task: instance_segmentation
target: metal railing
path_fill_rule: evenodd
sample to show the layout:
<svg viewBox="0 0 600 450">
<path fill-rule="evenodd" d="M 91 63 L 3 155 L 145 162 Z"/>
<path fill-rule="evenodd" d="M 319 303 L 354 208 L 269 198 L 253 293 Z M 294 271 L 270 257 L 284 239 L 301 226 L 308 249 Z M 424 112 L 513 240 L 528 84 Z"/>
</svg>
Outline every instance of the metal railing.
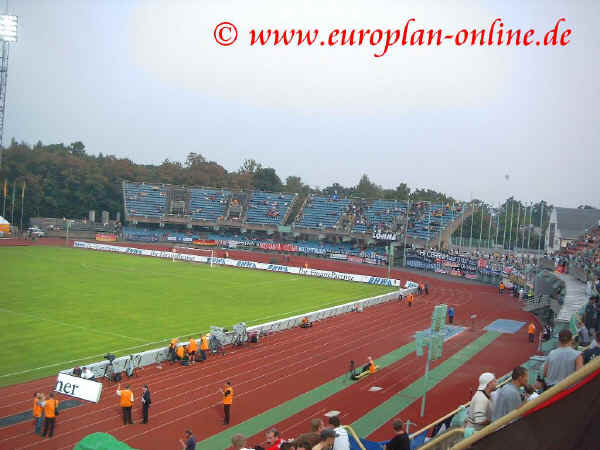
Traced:
<svg viewBox="0 0 600 450">
<path fill-rule="evenodd" d="M 344 427 L 352 436 L 356 442 L 360 450 L 366 450 L 360 439 L 355 431 L 351 426 L 347 425 L 343 425 L 343 429 Z"/>
<path fill-rule="evenodd" d="M 419 448 L 419 450 L 448 450 L 452 448 L 456 444 L 463 440 L 464 436 L 465 428 L 453 428 L 436 438 L 428 442 Z"/>
<path fill-rule="evenodd" d="M 475 443 L 514 421 L 519 419 L 529 412 L 563 391 L 578 383 L 595 372 L 600 371 L 600 357 L 593 360 L 578 371 L 576 371 L 532 401 L 527 402 L 517 409 L 499 419 L 467 438 L 461 441 L 451 448 L 454 450 L 465 450 Z"/>
<path fill-rule="evenodd" d="M 456 414 L 463 407 L 468 410 L 471 402 L 470 401 L 462 405 L 459 405 L 457 408 L 431 423 L 415 432 L 410 435 L 411 440 L 418 436 L 424 432 L 433 429 L 437 425 L 444 422 Z M 510 381 L 510 378 L 507 378 L 498 384 L 498 388 L 503 386 Z M 423 446 L 419 448 L 424 448 Z"/>
</svg>

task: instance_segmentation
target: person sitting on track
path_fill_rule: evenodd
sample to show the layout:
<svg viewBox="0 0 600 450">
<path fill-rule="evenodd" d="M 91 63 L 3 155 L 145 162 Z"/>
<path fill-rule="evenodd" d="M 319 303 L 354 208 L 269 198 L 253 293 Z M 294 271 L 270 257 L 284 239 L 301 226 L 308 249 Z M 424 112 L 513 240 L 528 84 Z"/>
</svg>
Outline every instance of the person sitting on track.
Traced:
<svg viewBox="0 0 600 450">
<path fill-rule="evenodd" d="M 167 358 L 171 363 L 175 362 L 176 358 L 176 353 L 178 340 L 175 338 L 173 338 L 170 343 L 168 350 L 168 353 Z"/>
<path fill-rule="evenodd" d="M 313 326 L 313 323 L 309 321 L 307 317 L 304 317 L 301 322 L 300 328 L 309 328 Z"/>
<path fill-rule="evenodd" d="M 184 361 L 187 355 L 187 351 L 186 347 L 182 345 L 182 346 L 177 347 L 176 353 L 176 357 L 178 361 Z"/>
<path fill-rule="evenodd" d="M 368 363 L 364 366 L 362 368 L 360 372 L 356 373 L 353 374 L 352 379 L 358 379 L 366 375 L 367 371 L 370 374 L 376 373 L 375 372 L 377 368 L 373 361 L 371 357 L 369 355 L 368 359 Z M 352 367 L 351 370 L 352 372 Z"/>
</svg>

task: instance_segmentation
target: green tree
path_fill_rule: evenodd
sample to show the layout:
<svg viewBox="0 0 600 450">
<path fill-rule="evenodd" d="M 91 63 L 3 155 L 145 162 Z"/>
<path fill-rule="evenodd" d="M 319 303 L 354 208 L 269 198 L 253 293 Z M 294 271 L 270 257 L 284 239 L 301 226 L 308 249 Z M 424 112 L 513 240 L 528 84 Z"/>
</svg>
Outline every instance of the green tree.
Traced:
<svg viewBox="0 0 600 450">
<path fill-rule="evenodd" d="M 356 191 L 354 187 L 347 188 L 336 182 L 322 190 L 322 194 L 327 196 L 331 196 L 337 193 L 338 196 L 343 197 L 349 197 L 356 194 Z"/>
<path fill-rule="evenodd" d="M 381 198 L 383 195 L 383 189 L 378 185 L 370 181 L 369 177 L 365 174 L 363 174 L 356 188 L 356 192 L 360 197 L 373 199 L 377 198 Z"/>
<path fill-rule="evenodd" d="M 254 174 L 256 171 L 262 168 L 262 164 L 258 163 L 253 159 L 245 159 L 242 164 L 239 170 L 240 173 Z"/>
<path fill-rule="evenodd" d="M 205 164 L 206 163 L 206 159 L 200 154 L 198 154 L 194 152 L 190 152 L 187 156 L 186 161 L 186 167 L 192 167 Z"/>
<path fill-rule="evenodd" d="M 285 191 L 289 193 L 307 193 L 311 190 L 308 185 L 304 184 L 299 176 L 288 176 L 286 179 Z"/>
<path fill-rule="evenodd" d="M 271 168 L 264 168 L 260 167 L 255 170 L 253 177 L 254 185 L 256 189 L 265 191 L 276 192 L 281 191 L 283 186 L 280 178 L 276 173 L 275 169 Z"/>
</svg>

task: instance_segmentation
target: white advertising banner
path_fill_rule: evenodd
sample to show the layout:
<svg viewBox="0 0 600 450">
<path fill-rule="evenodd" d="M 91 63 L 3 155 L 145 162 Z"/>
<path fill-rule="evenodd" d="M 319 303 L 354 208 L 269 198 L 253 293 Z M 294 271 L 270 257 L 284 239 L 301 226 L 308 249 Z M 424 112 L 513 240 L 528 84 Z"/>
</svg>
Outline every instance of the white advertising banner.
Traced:
<svg viewBox="0 0 600 450">
<path fill-rule="evenodd" d="M 270 264 L 248 261 L 235 260 L 227 258 L 220 258 L 214 257 L 211 262 L 214 264 L 278 272 L 283 272 L 302 275 L 333 279 L 366 283 L 394 287 L 401 287 L 400 280 L 376 277 L 366 275 L 362 275 L 312 269 L 306 269 L 298 267 Z M 160 258 L 181 260 L 193 262 L 208 263 L 211 258 L 206 256 L 188 254 L 120 246 L 74 241 L 74 247 L 94 250 L 132 254 L 134 255 L 156 257 Z"/>
<path fill-rule="evenodd" d="M 61 372 L 58 376 L 57 382 L 55 387 L 55 391 L 61 394 L 67 395 L 89 401 L 97 403 L 100 398 L 103 384 L 97 382 L 77 377 L 62 373 Z"/>
</svg>

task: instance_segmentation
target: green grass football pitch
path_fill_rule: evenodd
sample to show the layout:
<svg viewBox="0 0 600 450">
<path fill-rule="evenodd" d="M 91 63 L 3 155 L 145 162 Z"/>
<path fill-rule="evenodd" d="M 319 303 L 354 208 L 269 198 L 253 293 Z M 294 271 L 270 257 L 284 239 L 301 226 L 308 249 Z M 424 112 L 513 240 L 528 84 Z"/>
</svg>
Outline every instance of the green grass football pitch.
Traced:
<svg viewBox="0 0 600 450">
<path fill-rule="evenodd" d="M 159 347 L 175 336 L 187 338 L 208 330 L 211 325 L 229 327 L 242 320 L 249 326 L 388 292 L 390 288 L 365 284 L 299 276 L 295 275 L 183 262 L 68 248 L 36 247 L 0 248 L 2 267 L 0 271 L 0 313 L 2 318 L 0 332 L 0 387 L 55 374 L 60 370 L 101 360 L 107 352 L 123 355 Z"/>
</svg>

